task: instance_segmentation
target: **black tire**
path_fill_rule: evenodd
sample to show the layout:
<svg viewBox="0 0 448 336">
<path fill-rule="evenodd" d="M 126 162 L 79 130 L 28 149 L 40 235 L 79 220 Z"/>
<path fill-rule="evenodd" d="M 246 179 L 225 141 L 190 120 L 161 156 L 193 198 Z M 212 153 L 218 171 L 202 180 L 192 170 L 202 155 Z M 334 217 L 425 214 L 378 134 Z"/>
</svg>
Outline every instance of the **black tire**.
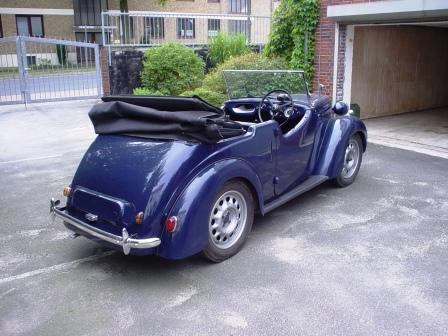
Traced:
<svg viewBox="0 0 448 336">
<path fill-rule="evenodd" d="M 349 140 L 346 147 L 346 153 L 345 153 L 343 165 L 339 174 L 333 181 L 336 186 L 341 188 L 346 187 L 352 184 L 355 180 L 358 174 L 362 162 L 363 148 L 363 144 L 359 134 L 354 134 Z M 355 161 L 356 167 L 352 167 L 354 168 L 347 175 L 346 164 L 350 163 L 347 160 L 347 151 L 351 150 L 349 149 L 351 145 L 357 149 L 356 154 L 356 159 L 354 156 L 353 158 Z"/>
<path fill-rule="evenodd" d="M 225 260 L 239 252 L 243 246 L 252 227 L 254 216 L 254 201 L 252 193 L 248 186 L 244 182 L 237 180 L 231 180 L 226 183 L 215 196 L 208 214 L 207 227 L 209 235 L 208 243 L 202 254 L 206 259 L 217 263 Z M 243 205 L 246 207 L 245 216 L 242 212 Z M 244 219 L 244 223 L 240 221 Z"/>
</svg>

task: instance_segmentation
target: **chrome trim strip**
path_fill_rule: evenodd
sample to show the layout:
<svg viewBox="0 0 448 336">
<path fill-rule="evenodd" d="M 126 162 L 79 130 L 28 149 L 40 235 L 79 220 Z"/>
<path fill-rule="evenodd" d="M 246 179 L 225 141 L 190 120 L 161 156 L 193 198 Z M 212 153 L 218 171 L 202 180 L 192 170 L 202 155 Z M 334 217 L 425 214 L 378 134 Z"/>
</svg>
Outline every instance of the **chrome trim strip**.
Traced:
<svg viewBox="0 0 448 336">
<path fill-rule="evenodd" d="M 118 236 L 99 229 L 81 221 L 69 215 L 65 211 L 66 207 L 58 207 L 60 200 L 51 199 L 50 204 L 50 214 L 54 221 L 55 217 L 59 218 L 80 230 L 90 235 L 113 244 L 118 245 L 123 247 L 123 251 L 125 255 L 129 254 L 132 248 L 139 249 L 145 249 L 159 246 L 161 242 L 160 238 L 152 238 L 140 239 L 130 238 L 126 228 L 122 228 L 122 236 Z"/>
<path fill-rule="evenodd" d="M 266 204 L 265 205 L 263 215 L 286 203 L 292 199 L 312 189 L 322 183 L 329 179 L 327 176 L 319 175 L 312 175 L 310 177 L 295 188 L 276 199 Z"/>
</svg>

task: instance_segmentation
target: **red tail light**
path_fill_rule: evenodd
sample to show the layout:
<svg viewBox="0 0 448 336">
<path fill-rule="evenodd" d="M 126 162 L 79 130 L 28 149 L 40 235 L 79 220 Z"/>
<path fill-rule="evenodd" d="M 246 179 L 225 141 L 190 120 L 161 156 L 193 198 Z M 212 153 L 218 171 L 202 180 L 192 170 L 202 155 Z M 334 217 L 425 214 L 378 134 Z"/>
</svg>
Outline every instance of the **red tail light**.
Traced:
<svg viewBox="0 0 448 336">
<path fill-rule="evenodd" d="M 136 224 L 140 225 L 143 221 L 144 217 L 144 213 L 142 212 L 140 212 L 136 215 L 135 220 Z"/>
<path fill-rule="evenodd" d="M 168 232 L 174 232 L 177 226 L 177 221 L 178 221 L 176 216 L 172 216 L 168 218 L 167 218 L 165 222 L 165 227 Z"/>
</svg>

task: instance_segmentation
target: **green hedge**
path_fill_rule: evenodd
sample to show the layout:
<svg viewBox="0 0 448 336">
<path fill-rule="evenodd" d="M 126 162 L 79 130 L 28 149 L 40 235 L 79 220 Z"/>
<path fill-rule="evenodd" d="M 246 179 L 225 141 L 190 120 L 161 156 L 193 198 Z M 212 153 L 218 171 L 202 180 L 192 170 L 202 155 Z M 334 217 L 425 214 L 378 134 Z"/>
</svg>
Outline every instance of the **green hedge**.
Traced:
<svg viewBox="0 0 448 336">
<path fill-rule="evenodd" d="M 187 96 L 189 97 L 194 96 L 198 96 L 206 101 L 211 104 L 217 106 L 221 106 L 223 102 L 227 101 L 227 95 L 209 90 L 203 87 L 199 87 L 201 88 L 197 88 L 193 91 L 187 91 L 183 93 L 182 92 L 182 96 Z"/>
<path fill-rule="evenodd" d="M 237 56 L 249 53 L 250 49 L 246 42 L 246 37 L 241 34 L 233 35 L 229 35 L 221 31 L 216 37 L 211 38 L 208 48 L 208 56 L 213 66 L 217 66 L 227 60 L 231 57 Z"/>
<path fill-rule="evenodd" d="M 206 76 L 203 82 L 202 87 L 210 91 L 226 94 L 226 88 L 222 73 L 224 69 L 231 70 L 271 70 L 286 69 L 288 68 L 288 64 L 286 60 L 279 58 L 268 58 L 256 53 L 250 53 L 248 54 L 231 58 L 219 66 L 213 71 Z"/>
<path fill-rule="evenodd" d="M 288 61 L 282 58 L 274 57 L 269 58 L 257 53 L 252 52 L 237 56 L 231 56 L 225 61 L 204 77 L 204 62 L 195 54 L 191 48 L 175 43 L 168 43 L 158 47 L 149 48 L 145 53 L 143 67 L 141 75 L 142 87 L 134 89 L 134 94 L 139 95 L 154 95 L 158 96 L 173 95 L 191 96 L 196 95 L 212 104 L 219 106 L 228 99 L 223 74 L 223 69 L 234 70 L 267 70 L 288 69 Z"/>
<path fill-rule="evenodd" d="M 215 105 L 219 106 L 228 99 L 226 88 L 223 76 L 223 69 L 232 70 L 269 70 L 288 69 L 288 62 L 281 58 L 268 58 L 256 53 L 250 53 L 240 56 L 232 57 L 220 65 L 214 70 L 206 75 L 201 87 L 192 91 L 185 92 L 181 95 L 190 96 L 195 94 Z"/>
<path fill-rule="evenodd" d="M 142 88 L 134 89 L 134 94 L 163 95 L 178 95 L 187 90 L 193 90 L 201 85 L 204 75 L 204 71 L 205 65 L 201 58 L 196 55 L 192 49 L 183 45 L 176 43 L 167 43 L 157 47 L 149 48 L 145 53 L 141 78 Z"/>
</svg>

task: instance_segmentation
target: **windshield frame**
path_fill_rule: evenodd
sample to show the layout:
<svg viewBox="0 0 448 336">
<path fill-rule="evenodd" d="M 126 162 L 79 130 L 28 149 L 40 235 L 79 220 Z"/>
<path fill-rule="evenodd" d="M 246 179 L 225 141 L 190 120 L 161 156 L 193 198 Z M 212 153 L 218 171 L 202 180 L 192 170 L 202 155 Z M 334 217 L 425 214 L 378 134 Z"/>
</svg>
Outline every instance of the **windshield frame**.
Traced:
<svg viewBox="0 0 448 336">
<path fill-rule="evenodd" d="M 232 73 L 230 72 L 241 73 L 282 73 L 295 73 L 301 76 L 303 80 L 306 92 L 302 93 L 298 93 L 301 94 L 307 94 L 306 95 L 309 101 L 310 97 L 310 94 L 308 85 L 305 74 L 303 70 L 261 70 L 253 69 L 249 70 L 235 69 L 224 69 L 223 72 L 223 77 L 226 88 L 226 91 L 228 96 L 231 101 L 231 99 L 248 98 L 246 97 L 232 97 L 230 86 L 228 83 L 228 78 L 226 77 L 226 73 Z M 258 97 L 255 98 L 262 98 L 262 96 Z M 296 94 L 292 94 L 290 95 L 294 95 Z"/>
</svg>

